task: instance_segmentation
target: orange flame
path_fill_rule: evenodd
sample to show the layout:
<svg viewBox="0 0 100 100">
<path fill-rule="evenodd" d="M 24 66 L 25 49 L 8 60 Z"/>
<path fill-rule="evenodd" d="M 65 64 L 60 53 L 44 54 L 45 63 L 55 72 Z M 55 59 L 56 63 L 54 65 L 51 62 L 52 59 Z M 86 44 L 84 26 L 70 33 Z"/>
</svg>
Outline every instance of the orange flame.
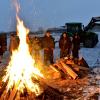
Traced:
<svg viewBox="0 0 100 100">
<path fill-rule="evenodd" d="M 40 90 L 39 85 L 33 82 L 32 78 L 37 79 L 39 78 L 37 77 L 42 77 L 44 76 L 40 73 L 39 69 L 37 69 L 34 65 L 35 61 L 32 58 L 30 54 L 28 44 L 26 42 L 26 38 L 28 34 L 29 30 L 25 28 L 24 23 L 23 25 L 23 21 L 20 20 L 18 16 L 17 17 L 17 29 L 18 33 L 17 31 L 18 37 L 19 35 L 20 42 L 19 46 L 17 50 L 13 51 L 11 58 L 11 60 L 8 66 L 7 65 L 6 74 L 3 79 L 4 82 L 8 81 L 7 88 L 7 90 L 9 90 L 15 86 L 17 90 L 21 91 L 22 92 L 24 88 L 26 88 L 32 92 L 33 92 L 37 95 L 40 94 Z"/>
</svg>

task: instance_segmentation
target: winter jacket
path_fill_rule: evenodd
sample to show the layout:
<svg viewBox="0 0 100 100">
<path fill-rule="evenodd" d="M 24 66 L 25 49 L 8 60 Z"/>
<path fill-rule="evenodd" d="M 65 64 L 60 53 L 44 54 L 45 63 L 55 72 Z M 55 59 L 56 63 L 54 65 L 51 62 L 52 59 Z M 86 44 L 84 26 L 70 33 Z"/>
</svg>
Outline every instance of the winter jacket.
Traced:
<svg viewBox="0 0 100 100">
<path fill-rule="evenodd" d="M 61 50 L 65 50 L 71 48 L 71 41 L 69 37 L 63 38 L 62 36 L 59 41 L 59 47 Z"/>
<path fill-rule="evenodd" d="M 40 41 L 38 38 L 35 38 L 32 43 L 32 46 L 33 50 L 41 50 L 42 48 Z"/>
<path fill-rule="evenodd" d="M 73 49 L 79 50 L 80 48 L 80 38 L 77 34 L 77 38 L 74 34 L 72 42 L 73 44 Z"/>
<path fill-rule="evenodd" d="M 17 49 L 19 44 L 17 40 L 16 36 L 11 36 L 10 40 L 9 51 L 12 52 L 12 51 Z"/>
<path fill-rule="evenodd" d="M 55 48 L 54 38 L 52 36 L 48 37 L 45 35 L 43 38 L 43 48 L 45 49 L 46 48 L 51 49 Z"/>
</svg>

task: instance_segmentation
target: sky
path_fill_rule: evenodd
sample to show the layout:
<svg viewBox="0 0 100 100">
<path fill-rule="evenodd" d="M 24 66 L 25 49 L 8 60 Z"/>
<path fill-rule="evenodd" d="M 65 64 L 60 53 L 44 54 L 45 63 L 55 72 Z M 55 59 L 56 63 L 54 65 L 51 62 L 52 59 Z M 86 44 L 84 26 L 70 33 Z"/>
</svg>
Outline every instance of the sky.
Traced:
<svg viewBox="0 0 100 100">
<path fill-rule="evenodd" d="M 81 22 L 85 25 L 87 25 L 91 19 L 91 18 L 96 16 L 100 16 L 100 0 L 16 0 L 19 1 L 20 7 L 19 16 L 24 22 L 26 26 L 27 27 L 31 30 L 29 31 L 34 31 L 40 28 L 57 27 L 62 26 L 67 22 Z M 16 30 L 16 11 L 13 2 L 15 0 L 0 0 L 0 32 L 7 32 Z"/>
</svg>

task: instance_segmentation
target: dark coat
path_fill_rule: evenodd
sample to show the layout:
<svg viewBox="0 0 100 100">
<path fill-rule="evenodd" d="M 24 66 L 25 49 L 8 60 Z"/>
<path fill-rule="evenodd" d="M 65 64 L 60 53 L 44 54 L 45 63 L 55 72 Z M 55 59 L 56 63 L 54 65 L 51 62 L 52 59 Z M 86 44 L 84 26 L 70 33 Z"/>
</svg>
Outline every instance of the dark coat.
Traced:
<svg viewBox="0 0 100 100">
<path fill-rule="evenodd" d="M 46 48 L 50 49 L 55 48 L 55 44 L 54 39 L 52 36 L 48 37 L 45 35 L 43 38 L 43 48 L 45 49 Z"/>
<path fill-rule="evenodd" d="M 35 37 L 32 43 L 32 46 L 33 50 L 37 51 L 41 50 L 42 47 L 40 42 L 39 38 L 36 37 L 36 39 Z"/>
<path fill-rule="evenodd" d="M 70 48 L 71 46 L 71 41 L 69 37 L 68 36 L 65 38 L 61 36 L 59 42 L 59 47 L 61 50 L 65 50 Z"/>
<path fill-rule="evenodd" d="M 16 36 L 12 36 L 10 37 L 10 41 L 9 50 L 11 54 L 12 52 L 12 51 L 17 49 L 19 44 L 18 40 L 17 42 L 17 37 Z"/>
<path fill-rule="evenodd" d="M 73 44 L 73 51 L 72 49 L 73 58 L 79 58 L 79 54 L 80 44 L 80 37 L 77 35 L 78 36 L 74 35 L 73 38 L 72 42 Z"/>
<path fill-rule="evenodd" d="M 55 44 L 54 39 L 52 36 L 48 37 L 46 35 L 43 37 L 43 41 L 44 55 L 44 62 L 46 65 L 49 60 L 51 64 L 52 62 L 53 64 L 53 49 L 55 48 Z"/>
<path fill-rule="evenodd" d="M 7 49 L 7 35 L 5 34 L 0 34 L 0 55 L 4 55 L 3 54 Z"/>
<path fill-rule="evenodd" d="M 80 38 L 77 34 L 77 38 L 76 35 L 74 35 L 73 38 L 72 42 L 73 44 L 73 49 L 79 50 L 80 48 Z"/>
</svg>

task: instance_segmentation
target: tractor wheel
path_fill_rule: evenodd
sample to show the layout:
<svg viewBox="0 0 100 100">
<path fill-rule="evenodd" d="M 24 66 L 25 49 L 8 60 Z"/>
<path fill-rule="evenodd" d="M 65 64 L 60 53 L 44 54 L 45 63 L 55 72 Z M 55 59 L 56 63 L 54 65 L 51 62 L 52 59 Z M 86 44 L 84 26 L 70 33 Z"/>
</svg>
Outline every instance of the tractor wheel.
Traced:
<svg viewBox="0 0 100 100">
<path fill-rule="evenodd" d="M 91 40 L 85 40 L 83 44 L 84 46 L 84 47 L 88 48 L 92 48 L 93 46 L 93 41 Z"/>
</svg>

